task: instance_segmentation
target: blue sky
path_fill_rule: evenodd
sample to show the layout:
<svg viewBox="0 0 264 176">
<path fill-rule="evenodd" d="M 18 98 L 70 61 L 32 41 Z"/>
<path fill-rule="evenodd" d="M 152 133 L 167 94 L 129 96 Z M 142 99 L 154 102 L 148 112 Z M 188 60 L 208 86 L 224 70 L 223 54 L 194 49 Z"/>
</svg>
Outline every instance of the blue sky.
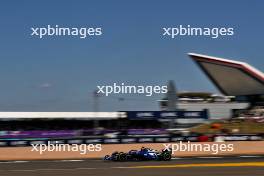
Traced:
<svg viewBox="0 0 264 176">
<path fill-rule="evenodd" d="M 264 71 L 263 48 L 264 36 L 263 32 L 264 24 L 264 2 L 258 1 L 230 1 L 226 0 L 220 1 L 168 1 L 124 1 L 118 0 L 106 1 L 35 1 L 31 0 L 11 1 L 0 1 L 0 110 L 5 111 L 93 111 L 92 93 L 98 85 L 107 85 L 115 82 L 140 85 L 164 85 L 169 80 L 174 80 L 179 90 L 218 92 L 212 84 L 186 54 L 192 52 L 240 60 L 248 62 L 259 69 Z M 102 37 L 83 39 L 65 37 L 47 38 L 42 40 L 31 37 L 30 27 L 45 26 L 49 24 L 64 26 L 98 26 L 104 28 Z M 162 27 L 177 26 L 181 24 L 204 27 L 234 27 L 235 36 L 215 39 L 204 37 L 183 37 L 172 39 L 162 37 Z M 123 95 L 105 98 L 101 97 L 99 101 L 99 110 L 104 111 L 129 110 L 158 110 L 158 105 L 155 100 L 160 99 L 162 95 L 150 97 L 140 96 L 131 96 L 120 102 L 117 97 L 123 97 Z"/>
</svg>

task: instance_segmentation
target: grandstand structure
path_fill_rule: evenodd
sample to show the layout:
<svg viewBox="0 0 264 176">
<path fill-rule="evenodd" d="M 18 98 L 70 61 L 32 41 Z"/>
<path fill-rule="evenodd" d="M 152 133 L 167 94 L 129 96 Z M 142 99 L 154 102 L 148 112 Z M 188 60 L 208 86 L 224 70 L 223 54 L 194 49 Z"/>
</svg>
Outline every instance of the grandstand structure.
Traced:
<svg viewBox="0 0 264 176">
<path fill-rule="evenodd" d="M 234 104 L 244 106 L 244 108 L 234 108 L 232 112 L 231 117 L 235 116 L 239 116 L 247 114 L 247 117 L 251 116 L 253 118 L 255 117 L 260 118 L 264 117 L 263 111 L 264 103 L 264 73 L 252 66 L 245 62 L 243 62 L 227 59 L 198 54 L 193 53 L 189 53 L 189 55 L 193 60 L 212 82 L 218 89 L 223 95 L 236 97 L 235 98 Z M 227 103 L 226 110 L 231 104 Z M 249 103 L 246 107 L 243 103 Z"/>
<path fill-rule="evenodd" d="M 222 94 L 230 96 L 243 97 L 248 98 L 245 100 L 257 100 L 255 98 L 259 98 L 264 95 L 264 73 L 255 68 L 247 63 L 226 59 L 225 59 L 198 54 L 193 53 L 189 53 L 189 55 L 197 64 L 201 69 L 221 92 Z"/>
<path fill-rule="evenodd" d="M 235 116 L 240 116 L 240 112 L 244 114 L 252 114 L 257 107 L 264 107 L 264 73 L 255 68 L 247 63 L 233 60 L 220 58 L 211 56 L 193 53 L 189 53 L 189 55 L 192 59 L 205 74 L 212 82 L 219 91 L 223 94 L 222 96 L 214 95 L 209 93 L 201 92 L 182 92 L 178 94 L 179 98 L 177 103 L 177 107 L 182 110 L 200 110 L 207 109 L 209 114 L 210 119 L 216 120 L 217 119 L 228 119 Z M 167 110 L 167 105 L 166 101 L 161 102 L 161 106 L 163 110 Z"/>
<path fill-rule="evenodd" d="M 100 120 L 117 119 L 126 117 L 126 114 L 123 112 L 0 112 L 0 119 L 46 119 L 73 119 L 96 120 Z"/>
</svg>

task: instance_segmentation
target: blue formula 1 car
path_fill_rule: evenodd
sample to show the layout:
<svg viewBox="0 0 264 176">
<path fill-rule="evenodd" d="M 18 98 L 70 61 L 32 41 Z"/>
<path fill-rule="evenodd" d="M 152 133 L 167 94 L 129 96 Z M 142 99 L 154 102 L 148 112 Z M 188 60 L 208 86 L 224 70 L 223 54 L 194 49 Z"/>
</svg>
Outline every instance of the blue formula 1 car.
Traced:
<svg viewBox="0 0 264 176">
<path fill-rule="evenodd" d="M 172 154 L 171 150 L 166 149 L 161 151 L 154 150 L 149 148 L 146 148 L 142 147 L 141 150 L 131 150 L 128 152 L 127 153 L 123 152 L 115 152 L 110 155 L 106 155 L 104 158 L 104 160 L 109 161 L 146 161 L 150 160 L 163 161 L 167 161 L 171 160 Z"/>
</svg>

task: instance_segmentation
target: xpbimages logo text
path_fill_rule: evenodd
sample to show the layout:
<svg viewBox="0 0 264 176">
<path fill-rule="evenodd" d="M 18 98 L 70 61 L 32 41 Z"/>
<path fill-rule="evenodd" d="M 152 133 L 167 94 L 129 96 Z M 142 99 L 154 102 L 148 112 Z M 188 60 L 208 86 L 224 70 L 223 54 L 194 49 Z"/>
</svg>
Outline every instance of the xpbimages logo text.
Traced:
<svg viewBox="0 0 264 176">
<path fill-rule="evenodd" d="M 174 39 L 175 38 L 185 36 L 192 36 L 190 37 L 201 36 L 208 37 L 214 39 L 216 39 L 222 37 L 226 37 L 233 36 L 235 33 L 235 31 L 233 27 L 202 27 L 187 25 L 176 25 L 178 26 L 167 27 L 163 27 L 162 30 L 162 36 Z"/>
<path fill-rule="evenodd" d="M 31 144 L 32 147 L 31 151 L 34 152 L 39 152 L 41 155 L 46 152 L 78 152 L 83 155 L 87 154 L 90 152 L 98 152 L 102 151 L 102 145 L 100 144 L 61 144 L 56 141 L 48 141 L 48 143 L 46 144 Z"/>
<path fill-rule="evenodd" d="M 119 83 L 114 83 L 111 85 L 98 85 L 97 88 L 97 94 L 108 96 L 111 94 L 142 94 L 146 96 L 151 96 L 154 94 L 161 94 L 169 92 L 167 86 L 151 85 L 143 86 L 145 85 L 128 85 L 124 83 L 118 84 Z"/>
<path fill-rule="evenodd" d="M 191 141 L 185 142 L 180 141 L 177 143 L 162 144 L 165 148 L 165 149 L 172 151 L 172 154 L 174 154 L 178 152 L 208 152 L 215 155 L 220 153 L 223 152 L 233 152 L 234 150 L 234 144 L 232 143 L 227 143 L 219 142 L 211 144 L 209 143 L 197 143 L 189 142 Z"/>
<path fill-rule="evenodd" d="M 31 27 L 31 36 L 36 37 L 41 39 L 51 37 L 66 36 L 70 36 L 77 37 L 83 39 L 94 36 L 101 36 L 103 33 L 102 27 L 71 27 L 55 25 L 46 25 L 48 26 L 43 26 Z"/>
</svg>

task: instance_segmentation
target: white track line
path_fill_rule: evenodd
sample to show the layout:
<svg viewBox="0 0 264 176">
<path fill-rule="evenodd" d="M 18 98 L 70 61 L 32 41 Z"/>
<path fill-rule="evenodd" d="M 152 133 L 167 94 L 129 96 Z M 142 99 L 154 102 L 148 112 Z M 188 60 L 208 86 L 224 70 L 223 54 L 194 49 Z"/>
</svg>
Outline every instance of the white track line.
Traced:
<svg viewBox="0 0 264 176">
<path fill-rule="evenodd" d="M 31 161 L 7 161 L 5 162 L 0 162 L 2 164 L 8 164 L 21 163 L 26 163 Z"/>
<path fill-rule="evenodd" d="M 45 169 L 36 169 L 20 170 L 8 170 L 6 171 L 15 172 L 30 172 L 45 171 L 65 171 L 80 170 L 89 170 L 102 169 L 100 168 L 70 168 L 66 169 L 68 168 L 62 169 L 57 169 L 53 168 L 55 169 L 47 168 L 43 168 Z"/>
<path fill-rule="evenodd" d="M 183 159 L 185 158 L 175 157 L 173 158 L 170 159 L 172 160 L 176 160 Z"/>
<path fill-rule="evenodd" d="M 255 158 L 264 157 L 262 156 L 255 156 L 246 155 L 242 156 L 238 156 L 238 157 L 245 158 Z"/>
<path fill-rule="evenodd" d="M 55 160 L 57 161 L 53 161 L 56 162 L 81 162 L 85 160 Z"/>
<path fill-rule="evenodd" d="M 202 157 L 202 156 L 200 157 L 173 157 L 172 160 L 190 159 L 194 158 L 205 159 L 211 159 L 226 158 L 223 156 L 213 156 L 209 157 L 211 156 L 205 157 L 207 156 Z M 13 164 L 33 162 L 35 161 L 25 161 L 19 160 L 21 161 L 0 161 L 0 164 Z M 47 161 L 50 162 L 83 162 L 87 160 L 81 160 L 75 159 L 77 160 L 61 160 Z M 259 158 L 264 157 L 264 156 L 252 155 L 240 155 L 242 156 L 237 156 L 235 157 L 244 158 Z M 101 160 L 93 160 L 96 161 L 103 161 Z M 80 167 L 79 169 L 81 169 Z"/>
</svg>

